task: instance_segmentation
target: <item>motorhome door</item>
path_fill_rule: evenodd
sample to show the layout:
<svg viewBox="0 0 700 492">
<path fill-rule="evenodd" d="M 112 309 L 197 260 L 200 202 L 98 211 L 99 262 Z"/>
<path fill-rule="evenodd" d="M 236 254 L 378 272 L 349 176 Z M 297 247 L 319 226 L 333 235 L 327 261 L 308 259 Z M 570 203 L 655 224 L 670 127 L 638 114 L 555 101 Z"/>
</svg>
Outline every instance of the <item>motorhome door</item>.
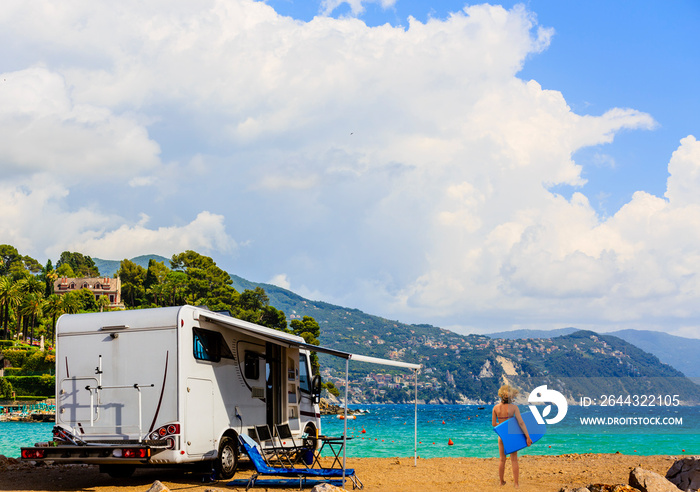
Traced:
<svg viewBox="0 0 700 492">
<path fill-rule="evenodd" d="M 282 361 L 282 346 L 267 342 L 266 345 L 266 420 L 271 429 L 274 429 L 274 425 L 282 422 L 281 418 L 282 414 Z"/>
</svg>

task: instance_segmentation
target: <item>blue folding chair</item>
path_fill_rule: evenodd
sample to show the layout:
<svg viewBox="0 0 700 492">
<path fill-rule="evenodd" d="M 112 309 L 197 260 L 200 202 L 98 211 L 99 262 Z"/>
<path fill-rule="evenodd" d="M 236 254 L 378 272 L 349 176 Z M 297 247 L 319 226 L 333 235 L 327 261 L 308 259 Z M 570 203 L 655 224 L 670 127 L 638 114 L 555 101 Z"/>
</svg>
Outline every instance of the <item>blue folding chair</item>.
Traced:
<svg viewBox="0 0 700 492">
<path fill-rule="evenodd" d="M 330 482 L 336 485 L 343 486 L 342 480 L 337 479 L 348 478 L 353 484 L 353 489 L 362 489 L 363 485 L 355 473 L 355 469 L 335 469 L 323 468 L 319 469 L 303 468 L 271 467 L 264 459 L 256 442 L 248 436 L 240 434 L 239 439 L 241 446 L 249 457 L 254 466 L 256 471 L 247 482 L 246 490 L 254 486 L 257 481 L 264 482 L 268 485 L 279 480 L 257 480 L 261 476 L 273 476 L 299 479 L 299 489 L 311 483 L 315 484 L 320 480 Z"/>
</svg>

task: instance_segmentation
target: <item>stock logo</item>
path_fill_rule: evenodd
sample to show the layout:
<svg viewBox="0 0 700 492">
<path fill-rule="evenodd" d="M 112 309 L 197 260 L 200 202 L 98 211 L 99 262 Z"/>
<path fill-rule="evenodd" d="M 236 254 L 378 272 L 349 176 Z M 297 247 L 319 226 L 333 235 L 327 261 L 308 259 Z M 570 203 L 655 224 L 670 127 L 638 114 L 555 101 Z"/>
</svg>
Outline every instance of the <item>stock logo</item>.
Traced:
<svg viewBox="0 0 700 492">
<path fill-rule="evenodd" d="M 530 394 L 528 400 L 531 404 L 529 407 L 539 425 L 550 424 L 555 424 L 563 420 L 568 410 L 568 404 L 564 395 L 557 391 L 548 389 L 545 384 L 534 389 Z M 537 407 L 531 403 L 549 403 L 544 408 L 541 415 Z M 552 403 L 557 407 L 557 414 L 553 417 L 545 419 L 550 413 L 552 409 Z"/>
</svg>

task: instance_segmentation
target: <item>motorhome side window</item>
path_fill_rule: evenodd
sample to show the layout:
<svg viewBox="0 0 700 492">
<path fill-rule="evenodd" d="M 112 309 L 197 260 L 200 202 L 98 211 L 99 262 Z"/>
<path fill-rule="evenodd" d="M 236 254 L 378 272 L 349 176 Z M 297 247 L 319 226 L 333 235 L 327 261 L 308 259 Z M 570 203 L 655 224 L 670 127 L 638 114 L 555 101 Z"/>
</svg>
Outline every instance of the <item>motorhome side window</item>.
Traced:
<svg viewBox="0 0 700 492">
<path fill-rule="evenodd" d="M 311 390 L 309 372 L 307 364 L 307 358 L 302 355 L 299 360 L 299 375 L 300 387 L 301 391 L 310 394 Z"/>
<path fill-rule="evenodd" d="M 260 356 L 255 352 L 249 351 L 245 351 L 244 370 L 244 374 L 245 378 L 251 380 L 255 380 L 259 379 L 260 375 L 260 365 L 259 360 Z"/>
<path fill-rule="evenodd" d="M 230 359 L 234 359 L 233 355 L 226 343 L 221 333 L 209 330 L 198 328 L 193 328 L 193 352 L 195 359 L 214 362 L 218 362 L 223 358 Z"/>
</svg>

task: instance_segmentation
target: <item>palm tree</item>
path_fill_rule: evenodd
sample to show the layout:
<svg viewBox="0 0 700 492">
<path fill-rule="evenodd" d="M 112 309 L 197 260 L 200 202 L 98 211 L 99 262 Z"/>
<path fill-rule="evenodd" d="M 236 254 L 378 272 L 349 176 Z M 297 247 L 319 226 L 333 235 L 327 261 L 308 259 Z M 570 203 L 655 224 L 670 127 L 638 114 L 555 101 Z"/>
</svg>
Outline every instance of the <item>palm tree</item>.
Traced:
<svg viewBox="0 0 700 492">
<path fill-rule="evenodd" d="M 61 296 L 61 307 L 64 313 L 70 314 L 74 314 L 78 312 L 80 308 L 80 305 L 79 301 L 71 291 Z"/>
<path fill-rule="evenodd" d="M 108 296 L 104 295 L 102 295 L 97 299 L 97 303 L 101 312 L 103 312 L 105 307 L 109 307 L 110 303 Z"/>
<path fill-rule="evenodd" d="M 5 320 L 5 314 L 7 302 L 6 297 L 12 286 L 12 283 L 10 279 L 6 277 L 0 277 L 0 327 L 3 331 L 3 339 L 7 339 L 7 330 Z"/>
<path fill-rule="evenodd" d="M 31 318 L 25 319 L 27 309 L 28 297 L 32 294 L 42 295 L 44 288 L 44 283 L 37 278 L 26 272 L 25 277 L 20 279 L 16 284 L 22 299 L 20 308 L 16 311 L 17 317 L 17 332 L 19 336 L 20 329 L 22 332 L 22 338 L 26 339 L 28 325 Z"/>
<path fill-rule="evenodd" d="M 23 314 L 29 317 L 29 321 L 31 325 L 30 340 L 30 344 L 33 344 L 34 336 L 34 331 L 36 320 L 38 317 L 42 316 L 44 305 L 43 296 L 41 293 L 31 292 L 25 298 L 22 308 L 22 314 Z"/>
<path fill-rule="evenodd" d="M 164 298 L 166 290 L 166 286 L 163 284 L 154 284 L 146 290 L 146 294 L 153 299 L 153 303 L 157 306 L 161 306 L 162 299 Z"/>
<path fill-rule="evenodd" d="M 46 303 L 44 313 L 52 318 L 51 328 L 50 335 L 51 344 L 54 345 L 55 343 L 55 335 L 56 321 L 59 316 L 64 313 L 64 308 L 61 295 L 56 294 L 52 294 L 46 299 Z"/>
<path fill-rule="evenodd" d="M 8 277 L 0 277 L 0 327 L 3 331 L 3 339 L 9 339 L 10 310 L 15 308 L 21 301 L 21 295 L 16 284 Z"/>
</svg>

